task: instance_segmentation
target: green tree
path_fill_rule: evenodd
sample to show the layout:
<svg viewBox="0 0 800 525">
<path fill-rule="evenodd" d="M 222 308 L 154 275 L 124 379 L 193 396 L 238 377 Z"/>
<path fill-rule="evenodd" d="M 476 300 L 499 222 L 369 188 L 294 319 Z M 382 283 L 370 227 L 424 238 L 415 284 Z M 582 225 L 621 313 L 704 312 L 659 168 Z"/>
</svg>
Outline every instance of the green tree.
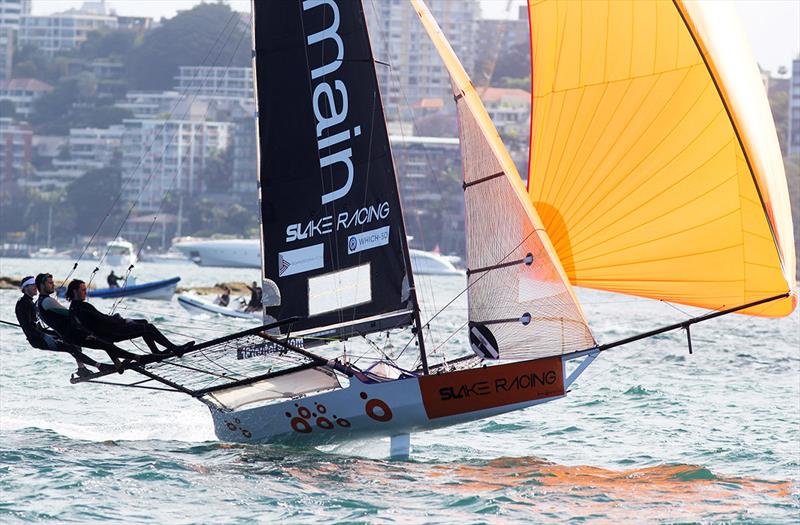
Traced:
<svg viewBox="0 0 800 525">
<path fill-rule="evenodd" d="M 75 217 L 74 232 L 78 234 L 92 234 L 105 217 L 109 210 L 108 206 L 113 201 L 120 189 L 121 183 L 121 173 L 119 168 L 107 167 L 89 171 L 69 185 L 66 190 L 66 206 L 73 210 Z M 111 216 L 105 221 L 109 225 L 118 225 L 121 218 L 121 207 L 117 206 L 110 212 Z"/>
<path fill-rule="evenodd" d="M 127 56 L 131 52 L 137 37 L 137 33 L 133 31 L 104 29 L 99 31 L 90 32 L 87 36 L 87 40 L 80 46 L 75 55 L 86 60 L 94 60 L 100 58 L 119 58 Z"/>
<path fill-rule="evenodd" d="M 133 113 L 129 110 L 112 106 L 101 106 L 92 108 L 84 108 L 76 112 L 80 125 L 75 127 L 83 127 L 106 128 L 112 125 L 121 124 L 124 119 L 133 117 Z"/>
<path fill-rule="evenodd" d="M 0 102 L 0 117 L 7 118 L 17 119 L 18 115 L 17 116 L 16 108 L 14 104 L 11 100 L 6 99 L 2 99 Z"/>
<path fill-rule="evenodd" d="M 139 89 L 161 90 L 172 88 L 179 66 L 187 65 L 247 66 L 250 62 L 250 49 L 249 29 L 240 22 L 239 15 L 231 10 L 228 5 L 218 4 L 201 4 L 172 18 L 165 21 L 157 28 L 146 34 L 140 45 L 134 47 L 127 59 L 127 67 L 132 86 Z"/>
<path fill-rule="evenodd" d="M 31 45 L 26 45 L 16 51 L 14 57 L 13 78 L 35 78 L 54 85 L 62 75 L 66 74 L 66 62 L 61 58 L 52 59 L 44 54 L 38 47 Z"/>
<path fill-rule="evenodd" d="M 205 191 L 212 192 L 227 193 L 231 187 L 232 161 L 232 150 L 229 148 L 225 150 L 212 152 L 206 160 L 206 164 L 201 174 L 202 179 Z"/>
<path fill-rule="evenodd" d="M 497 85 L 503 77 L 518 78 L 530 77 L 530 50 L 528 42 L 520 42 L 499 55 L 494 66 L 492 77 L 491 85 Z"/>
</svg>

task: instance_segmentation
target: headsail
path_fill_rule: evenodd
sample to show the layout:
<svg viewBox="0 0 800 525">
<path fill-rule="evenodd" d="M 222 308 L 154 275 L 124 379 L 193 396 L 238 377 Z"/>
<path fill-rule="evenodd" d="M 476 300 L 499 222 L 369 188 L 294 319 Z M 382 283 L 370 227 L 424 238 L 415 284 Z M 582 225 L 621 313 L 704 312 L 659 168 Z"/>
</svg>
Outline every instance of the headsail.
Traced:
<svg viewBox="0 0 800 525">
<path fill-rule="evenodd" d="M 303 1 L 253 2 L 258 128 L 263 267 L 264 277 L 275 282 L 280 290 L 281 305 L 267 308 L 267 314 L 277 319 L 299 316 L 292 331 L 325 331 L 329 338 L 409 325 L 412 317 L 404 226 L 384 116 L 363 12 L 359 0 L 307 0 Z"/>
<path fill-rule="evenodd" d="M 530 1 L 533 97 L 529 197 L 537 209 L 573 284 L 721 310 L 789 292 L 792 296 L 744 311 L 750 314 L 770 316 L 788 315 L 797 303 L 793 233 L 785 175 L 770 110 L 758 72 L 732 7 L 723 2 L 663 1 Z"/>
<path fill-rule="evenodd" d="M 466 213 L 470 338 L 474 349 L 488 357 L 513 358 L 539 357 L 594 347 L 595 342 L 578 302 L 538 216 L 528 200 L 519 175 L 467 74 L 424 3 L 411 0 L 450 74 L 458 110 Z"/>
</svg>

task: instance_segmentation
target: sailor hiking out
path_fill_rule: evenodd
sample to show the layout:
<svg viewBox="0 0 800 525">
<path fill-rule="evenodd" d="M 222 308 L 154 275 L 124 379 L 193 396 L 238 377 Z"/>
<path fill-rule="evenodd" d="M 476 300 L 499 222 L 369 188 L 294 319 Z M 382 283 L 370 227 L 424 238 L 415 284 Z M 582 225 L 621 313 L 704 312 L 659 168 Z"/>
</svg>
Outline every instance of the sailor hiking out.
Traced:
<svg viewBox="0 0 800 525">
<path fill-rule="evenodd" d="M 118 314 L 108 315 L 101 313 L 92 305 L 86 301 L 87 291 L 85 282 L 75 278 L 68 286 L 66 294 L 67 300 L 71 302 L 68 313 L 69 322 L 75 330 L 86 332 L 98 338 L 113 342 L 117 342 L 134 339 L 140 337 L 144 340 L 150 350 L 154 354 L 181 353 L 195 345 L 193 341 L 180 345 L 176 345 L 164 336 L 154 325 L 143 319 L 126 319 Z M 158 344 L 162 345 L 164 350 L 159 349 Z"/>
<path fill-rule="evenodd" d="M 37 349 L 68 353 L 75 359 L 78 366 L 77 377 L 85 377 L 91 374 L 86 365 L 94 367 L 103 372 L 116 370 L 113 366 L 97 362 L 89 356 L 83 354 L 80 347 L 63 341 L 55 331 L 46 329 L 39 322 L 33 298 L 38 292 L 33 275 L 22 279 L 20 287 L 23 294 L 17 302 L 15 308 L 16 317 L 30 345 Z"/>
<path fill-rule="evenodd" d="M 84 331 L 78 330 L 69 322 L 69 310 L 58 302 L 56 298 L 51 296 L 55 290 L 55 286 L 52 275 L 48 273 L 41 273 L 36 276 L 35 282 L 39 293 L 39 297 L 36 303 L 37 311 L 41 320 L 58 334 L 61 339 L 68 343 L 81 347 L 104 350 L 118 367 L 125 361 L 138 359 L 137 355 L 122 349 L 109 342 Z"/>
</svg>

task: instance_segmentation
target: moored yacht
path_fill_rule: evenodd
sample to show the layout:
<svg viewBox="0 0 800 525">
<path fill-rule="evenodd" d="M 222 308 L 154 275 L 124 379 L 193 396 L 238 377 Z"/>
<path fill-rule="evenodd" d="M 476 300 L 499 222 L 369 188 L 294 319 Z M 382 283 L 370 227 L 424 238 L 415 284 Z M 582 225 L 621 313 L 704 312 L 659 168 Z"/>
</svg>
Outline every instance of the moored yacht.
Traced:
<svg viewBox="0 0 800 525">
<path fill-rule="evenodd" d="M 184 240 L 173 244 L 172 248 L 179 251 L 198 265 L 203 266 L 246 268 L 261 268 L 260 251 L 260 242 L 256 239 L 238 239 L 204 240 Z M 463 271 L 458 269 L 454 266 L 451 258 L 432 252 L 410 249 L 409 252 L 413 269 L 416 275 L 464 275 Z"/>
<path fill-rule="evenodd" d="M 137 256 L 133 244 L 121 238 L 118 238 L 107 243 L 106 248 L 106 262 L 108 266 L 115 267 L 128 267 L 131 265 L 135 265 L 137 261 Z"/>
</svg>

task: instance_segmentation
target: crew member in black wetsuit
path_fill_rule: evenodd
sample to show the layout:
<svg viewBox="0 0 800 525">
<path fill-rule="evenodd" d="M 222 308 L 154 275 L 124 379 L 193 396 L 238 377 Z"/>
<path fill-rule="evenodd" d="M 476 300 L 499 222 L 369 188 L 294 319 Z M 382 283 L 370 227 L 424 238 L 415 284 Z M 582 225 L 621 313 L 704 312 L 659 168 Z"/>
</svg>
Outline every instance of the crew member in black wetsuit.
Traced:
<svg viewBox="0 0 800 525">
<path fill-rule="evenodd" d="M 87 365 L 94 367 L 101 371 L 114 371 L 115 366 L 99 363 L 82 353 L 80 347 L 62 341 L 56 332 L 46 329 L 39 324 L 33 299 L 37 292 L 34 276 L 27 276 L 21 282 L 22 297 L 16 302 L 15 311 L 17 319 L 30 345 L 37 349 L 68 353 L 76 360 L 78 367 L 76 375 L 80 377 L 85 377 L 91 374 L 90 370 L 85 367 Z"/>
<path fill-rule="evenodd" d="M 104 350 L 118 366 L 124 364 L 122 360 L 136 360 L 139 356 L 115 346 L 107 340 L 103 340 L 87 332 L 75 329 L 70 321 L 69 310 L 60 304 L 57 299 L 51 296 L 55 289 L 52 274 L 42 273 L 37 275 L 35 281 L 39 294 L 39 298 L 36 303 L 39 318 L 48 326 L 57 333 L 63 341 L 76 346 Z"/>
<path fill-rule="evenodd" d="M 67 286 L 66 299 L 71 302 L 69 310 L 70 321 L 76 329 L 83 330 L 101 339 L 116 342 L 133 339 L 139 337 L 143 339 L 153 354 L 181 354 L 194 345 L 193 340 L 183 345 L 176 345 L 170 341 L 153 325 L 143 319 L 127 319 L 117 314 L 110 316 L 100 312 L 86 301 L 87 291 L 85 282 L 76 278 Z M 161 345 L 167 350 L 160 350 L 156 343 Z"/>
<path fill-rule="evenodd" d="M 250 290 L 251 294 L 248 304 L 245 310 L 247 312 L 254 312 L 262 310 L 262 288 L 257 285 L 257 282 L 253 281 L 251 286 L 246 287 Z"/>
<path fill-rule="evenodd" d="M 119 286 L 118 281 L 122 279 L 121 278 L 115 274 L 113 269 L 112 268 L 111 273 L 107 276 L 107 283 L 110 288 L 119 288 Z"/>
</svg>

